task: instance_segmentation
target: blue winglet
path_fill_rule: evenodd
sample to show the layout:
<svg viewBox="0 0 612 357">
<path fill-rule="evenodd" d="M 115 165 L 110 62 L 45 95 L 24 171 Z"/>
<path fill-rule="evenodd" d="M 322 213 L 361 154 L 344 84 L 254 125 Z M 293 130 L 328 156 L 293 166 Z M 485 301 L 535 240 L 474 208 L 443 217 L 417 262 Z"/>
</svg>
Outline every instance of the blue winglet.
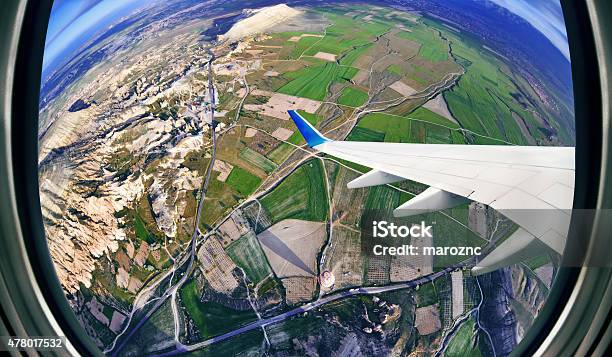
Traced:
<svg viewBox="0 0 612 357">
<path fill-rule="evenodd" d="M 317 130 L 305 119 L 298 113 L 294 110 L 289 110 L 288 113 L 302 135 L 307 142 L 308 146 L 313 147 L 331 141 L 325 137 Z"/>
</svg>

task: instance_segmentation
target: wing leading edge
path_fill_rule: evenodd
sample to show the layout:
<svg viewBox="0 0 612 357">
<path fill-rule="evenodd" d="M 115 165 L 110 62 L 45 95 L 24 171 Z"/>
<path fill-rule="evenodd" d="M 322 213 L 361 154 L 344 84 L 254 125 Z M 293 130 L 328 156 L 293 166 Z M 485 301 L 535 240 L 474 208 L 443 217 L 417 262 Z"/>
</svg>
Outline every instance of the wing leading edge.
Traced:
<svg viewBox="0 0 612 357">
<path fill-rule="evenodd" d="M 413 215 L 450 208 L 473 200 L 490 206 L 516 223 L 520 228 L 481 260 L 472 270 L 476 274 L 483 274 L 545 252 L 545 246 L 562 255 L 567 235 L 573 198 L 575 169 L 574 164 L 574 148 L 567 147 L 425 144 L 332 141 L 321 134 L 296 111 L 290 110 L 289 114 L 309 146 L 318 151 L 374 169 L 348 184 L 349 188 L 374 186 L 406 179 L 426 184 L 431 187 L 394 210 L 394 216 Z"/>
</svg>

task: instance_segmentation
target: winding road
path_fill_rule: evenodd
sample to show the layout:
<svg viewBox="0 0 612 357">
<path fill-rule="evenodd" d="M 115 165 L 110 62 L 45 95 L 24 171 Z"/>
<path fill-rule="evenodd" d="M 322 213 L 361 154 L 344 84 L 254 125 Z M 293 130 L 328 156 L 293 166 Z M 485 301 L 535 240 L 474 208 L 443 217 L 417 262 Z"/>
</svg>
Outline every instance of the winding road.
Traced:
<svg viewBox="0 0 612 357">
<path fill-rule="evenodd" d="M 463 264 L 458 264 L 444 269 L 417 279 L 402 283 L 378 287 L 365 287 L 355 288 L 322 297 L 312 302 L 306 304 L 294 309 L 272 317 L 259 320 L 229 332 L 192 345 L 177 344 L 176 350 L 157 355 L 166 357 L 188 352 L 194 351 L 256 329 L 281 322 L 291 317 L 314 309 L 331 302 L 353 296 L 378 294 L 391 291 L 410 288 L 430 282 L 446 274 L 463 266 Z"/>
<path fill-rule="evenodd" d="M 191 238 L 190 245 L 189 257 L 187 261 L 188 266 L 181 278 L 176 284 L 168 288 L 164 293 L 138 322 L 122 339 L 121 343 L 113 345 L 113 348 L 108 351 L 112 357 L 119 355 L 119 353 L 131 339 L 131 338 L 144 324 L 166 301 L 168 297 L 176 298 L 176 293 L 188 279 L 193 269 L 193 263 L 195 259 L 197 246 L 197 239 L 199 235 L 199 226 L 203 204 L 215 159 L 217 143 L 216 140 L 214 116 L 215 106 L 215 94 L 212 65 L 215 58 L 213 51 L 209 51 L 211 56 L 208 62 L 208 83 L 209 97 L 211 102 L 210 113 L 212 142 L 213 140 L 211 159 L 207 169 L 205 180 L 202 187 L 199 199 L 195 223 L 195 228 Z M 174 271 L 179 270 L 176 267 Z M 118 341 L 120 336 L 115 340 Z M 177 311 L 173 309 L 176 314 Z"/>
</svg>

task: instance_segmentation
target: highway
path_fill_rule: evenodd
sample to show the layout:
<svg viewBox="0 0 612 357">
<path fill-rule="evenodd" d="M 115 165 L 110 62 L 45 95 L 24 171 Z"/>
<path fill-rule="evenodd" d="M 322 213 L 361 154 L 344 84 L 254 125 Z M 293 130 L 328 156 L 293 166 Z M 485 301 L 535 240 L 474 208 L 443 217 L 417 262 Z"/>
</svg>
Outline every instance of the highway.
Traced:
<svg viewBox="0 0 612 357">
<path fill-rule="evenodd" d="M 189 345 L 178 344 L 175 350 L 165 353 L 156 356 L 162 357 L 171 356 L 183 353 L 194 351 L 208 346 L 231 338 L 246 332 L 266 326 L 275 324 L 294 316 L 314 309 L 328 303 L 341 299 L 353 296 L 378 294 L 391 291 L 410 288 L 430 282 L 456 269 L 461 268 L 464 264 L 458 264 L 445 269 L 414 280 L 402 283 L 378 287 L 364 287 L 356 288 L 322 297 L 315 301 L 311 302 L 289 311 L 272 317 L 259 320 L 232 331 L 195 344 Z"/>
</svg>

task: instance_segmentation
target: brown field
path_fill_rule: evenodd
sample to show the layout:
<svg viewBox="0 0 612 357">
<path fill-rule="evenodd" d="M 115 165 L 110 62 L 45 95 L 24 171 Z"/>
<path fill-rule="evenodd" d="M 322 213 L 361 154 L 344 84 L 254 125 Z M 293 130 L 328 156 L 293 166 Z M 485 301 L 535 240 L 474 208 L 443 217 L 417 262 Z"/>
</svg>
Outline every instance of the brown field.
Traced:
<svg viewBox="0 0 612 357">
<path fill-rule="evenodd" d="M 271 135 L 279 140 L 285 141 L 294 133 L 291 130 L 283 128 L 277 128 Z"/>
<path fill-rule="evenodd" d="M 261 96 L 268 96 L 270 97 L 267 103 L 263 104 L 245 104 L 244 109 L 252 111 L 283 120 L 288 120 L 289 118 L 287 111 L 291 109 L 300 109 L 310 113 L 315 113 L 321 105 L 321 102 L 309 99 L 278 93 L 273 93 L 260 90 L 256 90 L 251 94 Z"/>
<path fill-rule="evenodd" d="M 440 330 L 441 326 L 440 316 L 439 311 L 438 304 L 428 306 L 419 308 L 416 309 L 416 314 L 415 325 L 420 335 L 424 336 L 429 335 Z"/>
<path fill-rule="evenodd" d="M 372 46 L 367 50 L 358 58 L 353 62 L 352 67 L 359 68 L 368 71 L 373 63 L 380 58 L 380 54 L 386 52 L 385 46 L 379 42 L 378 42 Z"/>
<path fill-rule="evenodd" d="M 327 61 L 334 62 L 336 61 L 336 55 L 324 52 L 319 52 L 314 55 L 315 59 L 316 58 L 322 59 Z"/>
<path fill-rule="evenodd" d="M 214 235 L 207 239 L 199 250 L 197 254 L 198 259 L 201 265 L 201 269 L 204 275 L 210 284 L 211 288 L 219 292 L 229 294 L 240 285 L 232 273 L 236 266 L 224 250 L 221 244 Z"/>
<path fill-rule="evenodd" d="M 390 42 L 390 46 L 395 50 L 399 52 L 400 59 L 406 60 L 411 58 L 418 54 L 421 44 L 417 42 L 402 38 L 399 37 L 392 34 L 385 36 Z M 405 27 L 401 27 L 400 29 L 405 30 Z"/>
<path fill-rule="evenodd" d="M 301 276 L 312 277 L 317 275 L 317 263 L 316 258 L 326 238 L 327 234 L 324 223 L 307 221 L 292 219 L 288 219 L 279 222 L 259 234 L 258 238 L 265 253 L 275 273 L 279 278 L 295 276 Z"/>
<path fill-rule="evenodd" d="M 359 85 L 367 85 L 369 77 L 369 71 L 368 71 L 364 69 L 360 69 L 357 74 L 353 77 L 353 82 Z"/>
<path fill-rule="evenodd" d="M 217 153 L 217 160 L 222 160 L 234 166 L 238 166 L 261 178 L 267 177 L 267 173 L 252 163 L 244 160 L 240 156 L 240 152 L 246 147 L 253 142 L 257 135 L 251 138 L 247 138 L 243 135 L 246 131 L 246 128 L 242 127 L 238 128 L 234 128 L 225 133 L 218 142 Z"/>
<path fill-rule="evenodd" d="M 423 106 L 431 111 L 440 115 L 444 117 L 457 124 L 459 123 L 456 120 L 452 115 L 449 110 L 446 102 L 442 94 L 439 94 L 427 102 Z M 525 137 L 531 137 L 530 135 Z"/>
<path fill-rule="evenodd" d="M 313 277 L 291 277 L 280 280 L 285 288 L 287 304 L 291 305 L 300 303 L 312 300 L 314 294 L 316 290 L 317 283 L 317 279 Z"/>
<path fill-rule="evenodd" d="M 248 223 L 242 216 L 239 211 L 233 213 L 227 220 L 220 225 L 218 229 L 221 240 L 222 245 L 224 248 L 230 244 L 238 239 L 249 231 Z"/>
<path fill-rule="evenodd" d="M 451 273 L 452 299 L 452 314 L 453 320 L 463 314 L 464 309 L 463 280 L 463 275 L 462 271 L 455 271 Z"/>
<path fill-rule="evenodd" d="M 367 261 L 367 266 L 366 275 L 367 283 L 370 284 L 384 285 L 389 283 L 389 278 L 390 256 L 372 256 Z"/>
<path fill-rule="evenodd" d="M 406 97 L 409 97 L 418 92 L 416 89 L 401 81 L 397 81 L 390 85 L 390 88 L 394 90 L 400 94 Z"/>
<path fill-rule="evenodd" d="M 425 238 L 411 238 L 411 244 L 416 247 L 421 255 L 415 256 L 406 255 L 393 257 L 390 269 L 390 282 L 400 282 L 413 280 L 425 275 L 433 274 L 433 256 L 429 255 L 422 255 L 423 247 L 433 247 L 433 238 L 423 237 Z"/>
<path fill-rule="evenodd" d="M 335 282 L 332 291 L 355 286 L 359 286 L 363 284 L 363 259 L 361 253 L 361 242 L 360 233 L 339 225 L 334 225 L 332 243 L 332 247 L 326 250 L 327 258 L 324 269 L 329 271 L 335 276 Z"/>
<path fill-rule="evenodd" d="M 253 150 L 263 155 L 265 155 L 272 150 L 277 147 L 280 143 L 276 138 L 261 131 L 257 131 L 257 133 L 252 137 L 252 141 L 249 146 Z"/>
<path fill-rule="evenodd" d="M 367 196 L 367 189 L 349 189 L 345 186 L 350 182 L 360 176 L 360 174 L 344 167 L 340 166 L 337 173 L 334 188 L 332 194 L 332 202 L 335 214 L 334 220 L 353 229 L 358 229 L 364 200 Z"/>
<path fill-rule="evenodd" d="M 247 128 L 245 134 L 245 138 L 251 138 L 255 136 L 258 132 L 257 129 L 251 128 Z"/>
<path fill-rule="evenodd" d="M 219 172 L 219 174 L 216 179 L 222 182 L 225 182 L 230 173 L 233 168 L 233 165 L 227 163 L 221 160 L 215 160 L 215 161 L 213 165 L 213 171 L 215 171 Z"/>
</svg>

